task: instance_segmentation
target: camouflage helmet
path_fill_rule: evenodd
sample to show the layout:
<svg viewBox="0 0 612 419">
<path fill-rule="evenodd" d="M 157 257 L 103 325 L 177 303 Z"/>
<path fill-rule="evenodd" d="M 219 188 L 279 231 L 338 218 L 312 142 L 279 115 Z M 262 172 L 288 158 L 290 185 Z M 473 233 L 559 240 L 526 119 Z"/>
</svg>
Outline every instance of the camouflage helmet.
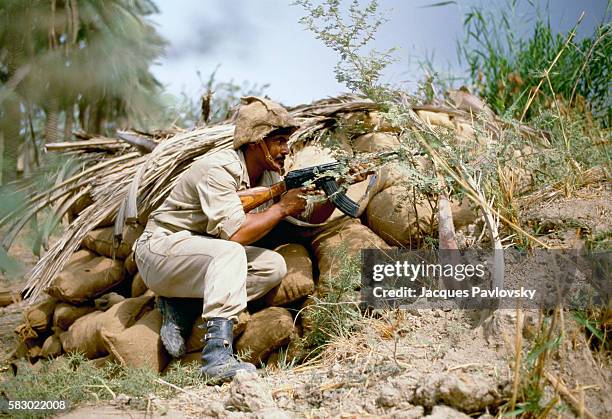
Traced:
<svg viewBox="0 0 612 419">
<path fill-rule="evenodd" d="M 236 120 L 233 143 L 233 148 L 237 149 L 245 144 L 262 140 L 273 131 L 280 129 L 286 129 L 290 133 L 296 130 L 299 125 L 291 116 L 286 109 L 279 104 L 264 98 L 258 97 L 250 96 L 241 98 L 241 105 L 238 111 Z"/>
</svg>

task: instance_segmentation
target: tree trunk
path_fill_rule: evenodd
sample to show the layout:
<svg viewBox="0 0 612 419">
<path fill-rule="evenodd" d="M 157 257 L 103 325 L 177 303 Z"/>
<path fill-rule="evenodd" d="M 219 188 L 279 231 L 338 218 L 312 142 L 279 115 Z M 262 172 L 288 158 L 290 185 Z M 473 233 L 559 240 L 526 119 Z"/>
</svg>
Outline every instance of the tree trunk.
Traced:
<svg viewBox="0 0 612 419">
<path fill-rule="evenodd" d="M 93 121 L 92 116 L 90 113 L 90 123 L 89 130 L 93 133 L 97 134 L 101 134 L 104 117 L 104 105 L 105 103 L 103 98 L 95 102 L 95 106 L 89 111 L 93 113 Z"/>
<path fill-rule="evenodd" d="M 0 121 L 0 129 L 3 135 L 3 152 L 1 157 L 2 161 L 2 181 L 4 184 L 17 178 L 17 163 L 21 141 L 20 129 L 21 119 L 19 101 L 14 98 L 9 98 L 4 101 L 4 116 Z"/>
<path fill-rule="evenodd" d="M 78 103 L 78 119 L 80 127 L 79 128 L 81 131 L 88 132 L 88 120 L 87 115 L 88 111 L 88 107 L 84 99 L 81 99 Z"/>
<path fill-rule="evenodd" d="M 53 98 L 48 101 L 47 108 L 45 109 L 46 113 L 46 118 L 44 131 L 44 135 L 45 143 L 59 142 L 60 136 L 58 125 L 59 119 L 59 113 L 58 109 L 59 107 L 57 98 Z"/>
<path fill-rule="evenodd" d="M 3 177 L 4 157 L 4 136 L 2 131 L 0 128 L 0 185 L 4 184 L 3 183 L 2 181 Z"/>
<path fill-rule="evenodd" d="M 64 141 L 71 141 L 72 139 L 72 134 L 74 123 L 74 107 L 72 104 L 66 107 L 65 114 L 64 139 Z"/>
<path fill-rule="evenodd" d="M 29 144 L 31 143 L 27 136 L 24 136 L 23 146 L 21 154 L 22 162 L 22 173 L 24 178 L 30 177 L 31 172 L 31 149 L 34 145 Z"/>
</svg>

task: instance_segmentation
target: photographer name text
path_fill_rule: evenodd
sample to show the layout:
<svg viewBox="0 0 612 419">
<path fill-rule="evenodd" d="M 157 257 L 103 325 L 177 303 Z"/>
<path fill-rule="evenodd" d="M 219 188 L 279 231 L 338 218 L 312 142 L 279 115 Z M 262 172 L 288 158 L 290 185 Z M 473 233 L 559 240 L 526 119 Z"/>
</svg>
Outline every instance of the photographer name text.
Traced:
<svg viewBox="0 0 612 419">
<path fill-rule="evenodd" d="M 471 289 L 462 289 L 458 290 L 446 289 L 430 289 L 422 286 L 419 294 L 417 289 L 408 287 L 392 288 L 386 288 L 379 286 L 372 289 L 373 296 L 377 298 L 440 298 L 444 299 L 459 298 L 519 298 L 532 300 L 535 296 L 536 290 L 526 288 L 522 287 L 518 289 L 505 289 L 496 287 L 492 289 L 485 289 L 478 287 L 471 287 Z"/>
</svg>

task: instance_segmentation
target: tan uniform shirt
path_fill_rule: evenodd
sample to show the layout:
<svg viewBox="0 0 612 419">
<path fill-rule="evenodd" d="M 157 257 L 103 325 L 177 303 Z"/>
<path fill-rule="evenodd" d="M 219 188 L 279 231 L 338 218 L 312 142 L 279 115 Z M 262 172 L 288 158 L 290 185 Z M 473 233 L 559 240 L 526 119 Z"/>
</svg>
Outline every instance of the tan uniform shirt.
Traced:
<svg viewBox="0 0 612 419">
<path fill-rule="evenodd" d="M 187 230 L 199 234 L 228 240 L 242 225 L 245 220 L 245 214 L 236 191 L 251 188 L 243 151 L 227 149 L 206 156 L 197 161 L 182 175 L 170 194 L 161 206 L 152 213 L 150 217 L 158 224 L 173 231 Z M 257 186 L 269 186 L 281 180 L 280 176 L 275 172 L 265 170 Z M 254 212 L 262 211 L 271 205 L 271 201 L 257 208 Z"/>
</svg>

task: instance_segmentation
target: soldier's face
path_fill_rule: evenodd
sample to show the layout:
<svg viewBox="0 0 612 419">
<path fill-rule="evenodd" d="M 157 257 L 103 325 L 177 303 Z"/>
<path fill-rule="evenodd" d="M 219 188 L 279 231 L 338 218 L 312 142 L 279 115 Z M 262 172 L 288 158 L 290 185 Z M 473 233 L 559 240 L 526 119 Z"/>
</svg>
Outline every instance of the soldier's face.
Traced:
<svg viewBox="0 0 612 419">
<path fill-rule="evenodd" d="M 288 137 L 284 136 L 275 136 L 273 137 L 267 138 L 264 140 L 265 142 L 271 157 L 273 159 L 275 167 L 268 168 L 275 171 L 281 172 L 284 167 L 285 158 L 289 153 L 288 141 Z"/>
</svg>

